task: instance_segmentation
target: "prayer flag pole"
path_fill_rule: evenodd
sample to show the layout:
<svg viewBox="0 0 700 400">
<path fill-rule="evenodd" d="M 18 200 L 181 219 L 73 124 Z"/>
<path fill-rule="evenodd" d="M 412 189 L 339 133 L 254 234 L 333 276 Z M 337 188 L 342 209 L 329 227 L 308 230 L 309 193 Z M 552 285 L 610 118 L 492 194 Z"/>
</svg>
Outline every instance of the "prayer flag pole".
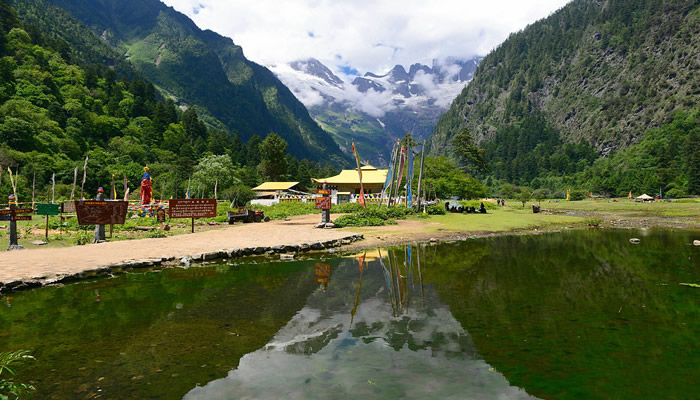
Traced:
<svg viewBox="0 0 700 400">
<path fill-rule="evenodd" d="M 74 196 L 77 180 L 78 167 L 75 167 L 74 172 L 74 179 L 70 197 L 71 202 L 72 201 L 74 200 Z"/>
<path fill-rule="evenodd" d="M 360 187 L 359 202 L 362 206 L 366 208 L 366 204 L 365 203 L 363 186 L 362 181 L 362 175 L 359 155 L 356 149 L 355 144 L 353 139 L 352 146 L 352 150 L 355 156 L 358 172 Z"/>
<path fill-rule="evenodd" d="M 421 199 L 422 177 L 423 173 L 424 157 L 424 145 L 423 144 L 421 154 L 421 159 L 419 171 L 418 187 L 417 194 L 417 207 L 420 212 L 421 203 Z"/>
<path fill-rule="evenodd" d="M 84 199 L 84 185 L 86 181 L 86 172 L 88 160 L 88 156 L 86 154 L 83 171 L 84 172 L 81 187 L 81 200 Z"/>
</svg>

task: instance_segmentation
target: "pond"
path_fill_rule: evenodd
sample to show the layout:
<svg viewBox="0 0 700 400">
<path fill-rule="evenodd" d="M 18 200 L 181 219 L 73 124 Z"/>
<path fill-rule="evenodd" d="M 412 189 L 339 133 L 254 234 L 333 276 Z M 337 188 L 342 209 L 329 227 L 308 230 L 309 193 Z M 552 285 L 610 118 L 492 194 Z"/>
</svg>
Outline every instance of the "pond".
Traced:
<svg viewBox="0 0 700 400">
<path fill-rule="evenodd" d="M 38 359 L 20 367 L 20 377 L 37 387 L 34 399 L 137 399 L 418 398 L 472 399 L 693 398 L 700 390 L 700 248 L 690 245 L 700 232 L 576 230 L 539 236 L 506 236 L 431 245 L 425 244 L 368 251 L 353 256 L 283 262 L 260 259 L 149 271 L 12 294 L 0 298 L 0 351 L 27 349 Z M 632 236 L 642 239 L 639 244 L 629 243 Z"/>
</svg>

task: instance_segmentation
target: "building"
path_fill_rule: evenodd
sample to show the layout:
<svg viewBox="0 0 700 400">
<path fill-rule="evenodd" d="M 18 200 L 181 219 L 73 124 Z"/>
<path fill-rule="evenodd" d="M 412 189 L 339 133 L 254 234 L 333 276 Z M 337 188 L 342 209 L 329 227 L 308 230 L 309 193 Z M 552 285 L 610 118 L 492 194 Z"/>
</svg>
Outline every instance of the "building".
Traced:
<svg viewBox="0 0 700 400">
<path fill-rule="evenodd" d="M 312 178 L 312 182 L 316 184 L 318 189 L 321 189 L 323 184 L 327 183 L 336 204 L 345 202 L 356 195 L 360 194 L 360 184 L 359 175 L 357 169 L 351 169 L 347 170 L 342 170 L 339 175 L 325 178 Z M 388 171 L 387 169 L 378 169 L 370 165 L 362 166 L 362 181 L 364 192 L 370 198 L 378 197 L 385 183 Z"/>
<path fill-rule="evenodd" d="M 303 192 L 299 182 L 266 182 L 252 189 L 256 194 L 257 199 L 251 201 L 252 204 L 272 205 L 281 201 L 304 201 L 308 196 L 307 192 Z"/>
</svg>

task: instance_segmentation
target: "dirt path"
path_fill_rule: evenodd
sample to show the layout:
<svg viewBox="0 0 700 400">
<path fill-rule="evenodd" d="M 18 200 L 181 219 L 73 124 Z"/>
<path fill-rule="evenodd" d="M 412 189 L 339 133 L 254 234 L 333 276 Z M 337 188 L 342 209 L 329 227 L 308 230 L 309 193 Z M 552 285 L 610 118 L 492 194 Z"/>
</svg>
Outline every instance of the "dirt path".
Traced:
<svg viewBox="0 0 700 400">
<path fill-rule="evenodd" d="M 165 238 L 110 242 L 65 248 L 49 248 L 3 252 L 0 261 L 0 287 L 10 282 L 75 274 L 85 271 L 145 260 L 157 260 L 178 258 L 234 249 L 287 245 L 291 246 L 346 238 L 353 236 L 355 232 L 327 229 L 315 229 L 313 225 L 319 222 L 318 214 L 293 218 L 288 221 L 273 221 L 266 223 L 243 224 L 224 229 L 207 231 L 186 235 L 173 236 Z"/>
</svg>

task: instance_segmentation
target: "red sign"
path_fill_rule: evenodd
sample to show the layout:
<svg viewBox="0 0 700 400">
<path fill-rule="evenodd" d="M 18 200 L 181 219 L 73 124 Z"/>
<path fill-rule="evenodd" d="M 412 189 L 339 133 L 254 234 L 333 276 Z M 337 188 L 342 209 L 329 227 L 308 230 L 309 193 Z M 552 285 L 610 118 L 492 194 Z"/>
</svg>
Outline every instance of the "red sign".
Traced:
<svg viewBox="0 0 700 400">
<path fill-rule="evenodd" d="M 330 195 L 331 194 L 331 190 L 321 189 L 319 189 L 315 192 L 318 194 L 326 195 Z"/>
<path fill-rule="evenodd" d="M 128 208 L 128 201 L 74 201 L 79 225 L 97 225 L 124 224 Z"/>
<path fill-rule="evenodd" d="M 217 206 L 216 199 L 171 199 L 169 202 L 169 213 L 171 218 L 209 218 L 217 216 Z"/>
<path fill-rule="evenodd" d="M 331 208 L 331 198 L 329 197 L 319 197 L 315 199 L 315 208 L 317 209 L 326 210 L 330 210 Z"/>
</svg>

